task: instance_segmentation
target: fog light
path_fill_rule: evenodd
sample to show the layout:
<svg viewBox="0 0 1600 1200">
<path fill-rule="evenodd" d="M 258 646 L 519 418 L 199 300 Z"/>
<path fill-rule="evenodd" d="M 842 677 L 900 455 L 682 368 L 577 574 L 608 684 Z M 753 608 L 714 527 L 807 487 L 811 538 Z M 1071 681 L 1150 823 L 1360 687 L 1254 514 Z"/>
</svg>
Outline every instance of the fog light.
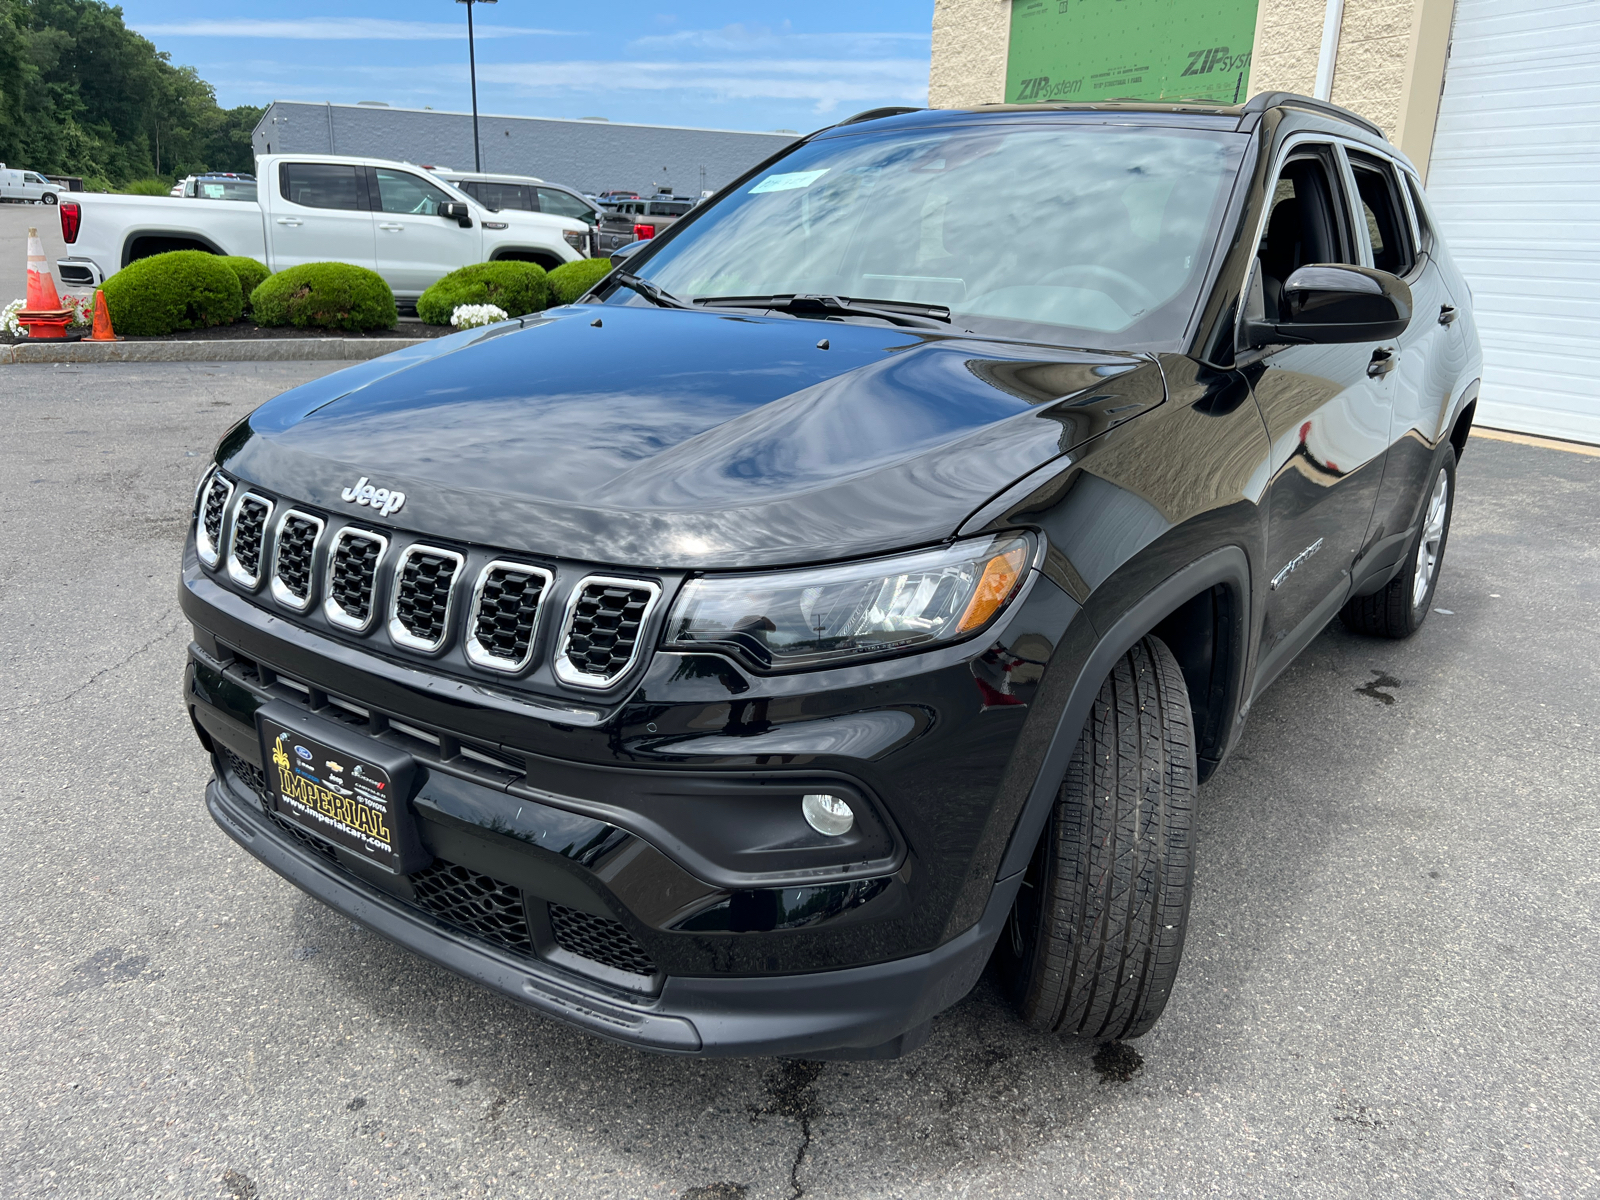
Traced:
<svg viewBox="0 0 1600 1200">
<path fill-rule="evenodd" d="M 827 836 L 841 836 L 853 828 L 854 814 L 848 803 L 841 798 L 828 794 L 806 794 L 802 801 L 802 813 L 807 823 L 818 832 Z"/>
</svg>

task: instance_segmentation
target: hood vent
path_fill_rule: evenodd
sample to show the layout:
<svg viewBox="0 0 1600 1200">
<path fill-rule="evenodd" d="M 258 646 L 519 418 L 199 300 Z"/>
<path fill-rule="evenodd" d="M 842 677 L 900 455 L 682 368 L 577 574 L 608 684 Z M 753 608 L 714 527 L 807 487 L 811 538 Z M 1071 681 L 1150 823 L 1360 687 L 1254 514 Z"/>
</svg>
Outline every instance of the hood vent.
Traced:
<svg viewBox="0 0 1600 1200">
<path fill-rule="evenodd" d="M 292 509 L 286 511 L 279 522 L 275 542 L 271 587 L 272 596 L 280 603 L 296 611 L 305 611 L 311 604 L 316 546 L 324 527 L 324 522 L 315 516 Z"/>
<path fill-rule="evenodd" d="M 384 536 L 347 526 L 336 535 L 331 547 L 328 575 L 328 593 L 323 612 L 334 625 L 355 632 L 364 632 L 371 623 L 377 569 L 388 543 Z"/>
<path fill-rule="evenodd" d="M 474 592 L 466 651 L 468 659 L 477 665 L 506 672 L 519 672 L 532 660 L 538 617 L 553 575 L 547 570 L 509 561 L 498 560 L 488 564 L 480 574 Z"/>
<path fill-rule="evenodd" d="M 424 545 L 414 545 L 403 551 L 396 568 L 389 633 L 392 640 L 408 648 L 431 652 L 442 646 L 448 636 L 454 581 L 464 562 L 460 554 Z"/>
<path fill-rule="evenodd" d="M 569 599 L 562 646 L 554 667 L 557 677 L 566 683 L 587 688 L 607 688 L 630 669 L 638 654 L 643 631 L 661 591 L 655 584 L 637 580 L 590 576 L 580 582 Z"/>
</svg>

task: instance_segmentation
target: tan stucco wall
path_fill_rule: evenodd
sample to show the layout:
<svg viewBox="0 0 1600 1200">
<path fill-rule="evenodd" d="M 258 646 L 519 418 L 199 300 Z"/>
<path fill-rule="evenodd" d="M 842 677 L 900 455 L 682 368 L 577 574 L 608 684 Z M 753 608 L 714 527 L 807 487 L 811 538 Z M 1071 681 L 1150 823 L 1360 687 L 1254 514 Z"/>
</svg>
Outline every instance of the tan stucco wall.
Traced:
<svg viewBox="0 0 1600 1200">
<path fill-rule="evenodd" d="M 951 108 L 1004 101 L 1006 63 L 1008 54 L 1011 0 L 935 0 L 932 30 L 932 57 L 929 88 L 930 106 L 937 108 Z"/>
<path fill-rule="evenodd" d="M 1425 173 L 1443 77 L 1454 0 L 1345 0 L 1331 100 L 1376 122 Z M 936 108 L 1002 102 L 1004 97 L 1011 0 L 936 0 L 933 17 L 930 104 Z M 1279 90 L 1311 95 L 1314 89 L 1327 0 L 1260 0 L 1249 84 L 1251 94 Z"/>
</svg>

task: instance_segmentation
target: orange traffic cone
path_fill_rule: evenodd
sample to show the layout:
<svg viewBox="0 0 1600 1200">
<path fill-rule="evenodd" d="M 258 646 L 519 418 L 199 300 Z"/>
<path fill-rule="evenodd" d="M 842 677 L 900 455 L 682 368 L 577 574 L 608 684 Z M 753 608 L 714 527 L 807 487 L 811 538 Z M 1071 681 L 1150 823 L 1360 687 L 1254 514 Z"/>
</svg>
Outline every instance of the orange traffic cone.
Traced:
<svg viewBox="0 0 1600 1200">
<path fill-rule="evenodd" d="M 102 290 L 97 288 L 94 299 L 94 315 L 92 332 L 87 340 L 101 342 L 122 340 L 114 334 L 107 303 Z"/>
<path fill-rule="evenodd" d="M 30 228 L 27 249 L 27 309 L 34 311 L 49 311 L 60 310 L 62 306 L 50 269 L 47 263 L 37 228 Z"/>
</svg>

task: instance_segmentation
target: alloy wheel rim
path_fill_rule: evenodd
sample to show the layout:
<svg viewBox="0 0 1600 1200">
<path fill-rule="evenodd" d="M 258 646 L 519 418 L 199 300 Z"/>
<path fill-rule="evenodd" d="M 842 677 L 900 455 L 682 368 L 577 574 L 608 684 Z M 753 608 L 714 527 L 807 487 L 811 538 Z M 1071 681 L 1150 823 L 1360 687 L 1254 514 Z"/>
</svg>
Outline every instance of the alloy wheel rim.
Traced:
<svg viewBox="0 0 1600 1200">
<path fill-rule="evenodd" d="M 1440 469 L 1430 498 L 1415 566 L 1412 604 L 1414 609 L 1421 607 L 1426 601 L 1437 571 L 1444 533 L 1449 497 L 1449 480 L 1446 470 Z"/>
</svg>

